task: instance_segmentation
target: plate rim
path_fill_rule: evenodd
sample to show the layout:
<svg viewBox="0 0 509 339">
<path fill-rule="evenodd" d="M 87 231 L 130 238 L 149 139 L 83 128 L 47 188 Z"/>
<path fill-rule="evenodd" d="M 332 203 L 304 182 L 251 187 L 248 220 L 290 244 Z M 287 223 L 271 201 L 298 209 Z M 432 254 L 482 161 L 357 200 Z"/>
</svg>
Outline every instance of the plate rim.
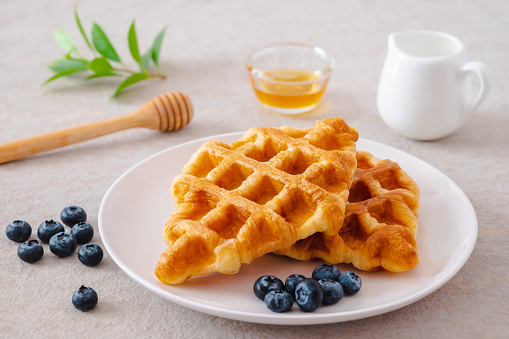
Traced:
<svg viewBox="0 0 509 339">
<path fill-rule="evenodd" d="M 425 288 L 404 298 L 365 309 L 353 310 L 334 313 L 305 313 L 279 314 L 275 313 L 263 314 L 219 308 L 204 304 L 200 304 L 196 301 L 187 299 L 170 291 L 164 290 L 151 283 L 127 266 L 121 258 L 113 251 L 107 236 L 105 238 L 103 228 L 104 206 L 117 187 L 130 173 L 136 170 L 141 166 L 175 149 L 182 148 L 194 143 L 198 147 L 205 142 L 214 139 L 220 140 L 243 135 L 244 131 L 239 131 L 208 136 L 195 139 L 175 145 L 155 153 L 136 163 L 120 175 L 107 190 L 101 202 L 98 215 L 98 226 L 102 241 L 108 253 L 118 267 L 136 282 L 158 295 L 179 305 L 204 313 L 229 319 L 254 323 L 280 325 L 309 325 L 344 322 L 371 317 L 393 311 L 409 305 L 433 293 L 444 285 L 459 272 L 471 255 L 476 244 L 478 233 L 478 220 L 472 204 L 467 196 L 455 182 L 440 170 L 421 159 L 409 153 L 379 142 L 363 138 L 358 138 L 360 143 L 370 144 L 374 147 L 381 147 L 400 154 L 405 157 L 428 166 L 445 178 L 457 194 L 462 198 L 462 202 L 467 204 L 471 216 L 472 228 L 460 247 L 467 246 L 462 250 L 463 256 L 458 260 L 451 259 L 435 276 L 441 275 L 441 279 Z M 449 267 L 453 261 L 454 265 Z"/>
</svg>

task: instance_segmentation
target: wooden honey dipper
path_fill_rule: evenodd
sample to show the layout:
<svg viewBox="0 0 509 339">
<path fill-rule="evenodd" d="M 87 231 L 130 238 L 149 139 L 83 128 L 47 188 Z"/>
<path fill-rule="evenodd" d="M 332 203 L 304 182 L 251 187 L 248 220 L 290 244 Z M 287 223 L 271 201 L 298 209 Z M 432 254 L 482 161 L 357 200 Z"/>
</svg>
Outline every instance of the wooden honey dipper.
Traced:
<svg viewBox="0 0 509 339">
<path fill-rule="evenodd" d="M 127 115 L 57 131 L 0 145 L 0 164 L 40 153 L 91 139 L 112 133 L 132 128 L 143 127 L 157 130 L 167 132 L 178 130 L 189 124 L 193 117 L 193 108 L 190 99 L 186 94 L 179 92 L 168 92 L 155 97 L 146 103 L 138 110 Z"/>
</svg>

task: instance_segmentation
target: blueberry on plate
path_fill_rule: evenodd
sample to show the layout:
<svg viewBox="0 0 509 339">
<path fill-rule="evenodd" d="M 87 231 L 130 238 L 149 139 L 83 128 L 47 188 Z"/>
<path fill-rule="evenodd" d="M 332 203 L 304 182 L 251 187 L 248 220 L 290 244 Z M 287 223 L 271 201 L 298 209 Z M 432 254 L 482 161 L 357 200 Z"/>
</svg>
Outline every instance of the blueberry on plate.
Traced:
<svg viewBox="0 0 509 339">
<path fill-rule="evenodd" d="M 274 290 L 269 292 L 265 295 L 264 302 L 267 308 L 271 311 L 281 313 L 290 311 L 292 307 L 294 302 L 293 298 L 287 291 L 281 290 Z"/>
<path fill-rule="evenodd" d="M 22 243 L 26 241 L 30 238 L 32 231 L 31 225 L 25 221 L 19 220 L 15 220 L 8 225 L 6 229 L 6 236 L 11 240 L 17 242 Z"/>
<path fill-rule="evenodd" d="M 94 235 L 94 231 L 93 227 L 89 224 L 85 222 L 79 222 L 73 226 L 72 227 L 70 232 L 76 239 L 78 244 L 85 244 L 91 241 Z"/>
<path fill-rule="evenodd" d="M 312 273 L 312 278 L 318 280 L 335 280 L 337 281 L 340 274 L 340 273 L 339 269 L 335 266 L 330 264 L 322 264 L 314 269 Z"/>
<path fill-rule="evenodd" d="M 344 291 L 341 285 L 338 281 L 332 280 L 318 280 L 323 289 L 323 296 L 322 305 L 331 305 L 337 303 L 343 296 Z"/>
<path fill-rule="evenodd" d="M 26 241 L 19 245 L 17 252 L 19 258 L 24 261 L 28 263 L 33 263 L 37 261 L 42 258 L 44 251 L 42 245 L 40 245 L 37 240 L 31 239 Z"/>
<path fill-rule="evenodd" d="M 49 243 L 50 251 L 56 255 L 61 258 L 66 257 L 72 255 L 77 247 L 77 242 L 74 236 L 69 233 L 65 232 L 59 232 L 51 237 Z"/>
<path fill-rule="evenodd" d="M 82 286 L 73 293 L 72 299 L 72 303 L 75 308 L 79 310 L 84 312 L 88 311 L 92 309 L 97 305 L 98 301 L 98 296 L 95 290 L 90 287 L 86 287 L 82 285 Z"/>
<path fill-rule="evenodd" d="M 295 300 L 300 309 L 306 312 L 311 312 L 317 309 L 322 304 L 323 296 L 323 289 L 318 281 L 311 278 L 307 278 L 297 284 L 295 292 Z"/>
<path fill-rule="evenodd" d="M 338 280 L 338 281 L 342 286 L 345 294 L 350 295 L 357 293 L 361 288 L 362 284 L 362 280 L 361 279 L 355 272 L 349 271 L 344 271 L 340 276 Z"/>
<path fill-rule="evenodd" d="M 51 237 L 57 233 L 62 232 L 64 232 L 64 228 L 62 224 L 60 222 L 52 220 L 47 220 L 43 222 L 42 222 L 39 227 L 37 233 L 38 236 L 41 241 L 45 243 L 49 243 Z"/>
<path fill-rule="evenodd" d="M 253 288 L 254 293 L 260 300 L 264 301 L 265 295 L 269 292 L 275 290 L 285 290 L 283 282 L 278 278 L 274 276 L 270 275 L 266 275 L 258 278 L 255 282 Z"/>
<path fill-rule="evenodd" d="M 94 266 L 100 263 L 103 258 L 103 250 L 99 245 L 95 244 L 85 244 L 80 247 L 78 253 L 78 257 L 81 263 L 87 266 Z"/>
<path fill-rule="evenodd" d="M 305 279 L 305 276 L 300 274 L 293 274 L 289 276 L 288 276 L 285 282 L 285 288 L 288 293 L 294 298 L 295 298 L 295 289 L 298 283 Z"/>
<path fill-rule="evenodd" d="M 72 205 L 65 207 L 61 212 L 60 217 L 63 223 L 66 225 L 71 227 L 80 222 L 85 222 L 87 218 L 87 215 L 84 209 L 79 206 Z"/>
</svg>

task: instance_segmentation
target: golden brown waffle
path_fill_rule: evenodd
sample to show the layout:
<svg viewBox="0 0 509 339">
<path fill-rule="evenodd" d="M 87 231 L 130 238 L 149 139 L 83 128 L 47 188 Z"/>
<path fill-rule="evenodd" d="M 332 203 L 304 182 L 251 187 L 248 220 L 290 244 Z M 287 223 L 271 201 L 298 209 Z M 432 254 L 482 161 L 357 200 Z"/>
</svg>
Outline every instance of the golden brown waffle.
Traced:
<svg viewBox="0 0 509 339">
<path fill-rule="evenodd" d="M 343 223 L 345 206 L 356 165 L 355 146 L 358 136 L 357 131 L 338 118 L 329 118 L 315 123 L 312 128 L 300 129 L 290 127 L 249 129 L 239 141 L 228 144 L 214 140 L 204 144 L 192 157 L 172 183 L 172 193 L 175 203 L 175 209 L 169 218 L 163 231 L 163 236 L 168 248 L 161 256 L 155 271 L 157 277 L 166 284 L 177 284 L 192 276 L 205 274 L 210 272 L 233 273 L 238 271 L 242 263 L 247 263 L 264 254 L 288 248 L 298 240 L 305 238 L 316 232 L 332 235 L 337 233 Z"/>
<path fill-rule="evenodd" d="M 381 160 L 366 152 L 357 151 L 357 167 L 354 180 L 350 190 L 349 202 L 346 207 L 346 214 L 343 227 L 333 236 L 318 233 L 299 241 L 292 246 L 290 250 L 277 252 L 301 260 L 322 260 L 330 264 L 351 263 L 357 268 L 365 271 L 382 270 L 397 272 L 409 270 L 415 267 L 419 262 L 416 244 L 416 237 L 418 226 L 419 196 L 419 189 L 415 182 L 395 163 L 389 160 Z"/>
</svg>

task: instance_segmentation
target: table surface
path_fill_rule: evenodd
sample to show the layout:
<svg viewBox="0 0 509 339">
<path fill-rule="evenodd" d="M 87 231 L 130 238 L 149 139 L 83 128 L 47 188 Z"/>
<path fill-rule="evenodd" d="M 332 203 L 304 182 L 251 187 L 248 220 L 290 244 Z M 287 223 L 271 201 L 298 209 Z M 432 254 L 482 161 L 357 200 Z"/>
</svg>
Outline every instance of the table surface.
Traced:
<svg viewBox="0 0 509 339">
<path fill-rule="evenodd" d="M 507 317 L 509 310 L 508 211 L 509 125 L 509 7 L 505 1 L 422 1 L 410 3 L 396 0 L 348 1 L 156 1 L 152 0 L 76 1 L 77 7 L 86 31 L 94 21 L 102 26 L 128 65 L 133 66 L 127 45 L 127 34 L 130 23 L 135 18 L 140 48 L 144 51 L 163 27 L 168 26 L 160 57 L 161 69 L 168 78 L 142 83 L 112 101 L 109 97 L 118 83 L 117 79 L 96 79 L 87 82 L 78 77 L 63 78 L 44 86 L 40 84 L 52 74 L 46 67 L 63 53 L 54 41 L 54 31 L 59 28 L 69 33 L 85 56 L 89 56 L 74 22 L 72 1 L 0 1 L 0 144 L 82 124 L 120 116 L 134 111 L 151 98 L 166 91 L 182 91 L 190 96 L 195 109 L 194 121 L 181 131 L 170 133 L 138 128 L 117 133 L 9 163 L 0 165 L 0 224 L 3 230 L 12 220 L 23 219 L 32 225 L 34 238 L 39 224 L 46 219 L 59 219 L 60 210 L 71 204 L 82 205 L 96 231 L 93 242 L 103 245 L 97 224 L 100 204 L 107 190 L 120 175 L 145 158 L 169 147 L 201 137 L 244 130 L 252 127 L 290 125 L 303 128 L 322 118 L 339 116 L 358 129 L 361 137 L 389 145 L 418 157 L 445 173 L 466 193 L 477 214 L 479 229 L 476 246 L 463 268 L 444 286 L 430 295 L 404 308 L 370 318 L 341 323 L 306 326 L 264 325 L 226 319 L 201 313 L 175 304 L 147 290 L 125 274 L 107 253 L 98 267 L 80 265 L 75 255 L 60 260 L 45 247 L 46 254 L 40 262 L 30 265 L 19 260 L 16 253 L 18 244 L 8 240 L 4 233 L 0 238 L 0 334 L 6 337 L 19 337 L 28 333 L 50 337 L 64 337 L 90 334 L 99 337 L 215 337 L 232 338 L 336 336 L 372 337 L 374 333 L 383 337 L 501 337 L 509 332 Z M 377 86 L 387 49 L 387 37 L 392 31 L 429 29 L 447 32 L 465 41 L 471 60 L 486 62 L 494 74 L 493 88 L 485 101 L 460 130 L 448 137 L 432 142 L 413 141 L 399 135 L 385 125 L 377 112 L 376 101 Z M 328 88 L 318 107 L 308 114 L 288 116 L 271 113 L 261 106 L 252 92 L 244 66 L 244 58 L 259 46 L 286 41 L 295 41 L 321 46 L 336 58 L 336 67 Z M 87 313 L 76 311 L 71 304 L 71 293 L 82 284 L 94 287 L 99 293 L 100 302 L 94 310 Z"/>
</svg>

